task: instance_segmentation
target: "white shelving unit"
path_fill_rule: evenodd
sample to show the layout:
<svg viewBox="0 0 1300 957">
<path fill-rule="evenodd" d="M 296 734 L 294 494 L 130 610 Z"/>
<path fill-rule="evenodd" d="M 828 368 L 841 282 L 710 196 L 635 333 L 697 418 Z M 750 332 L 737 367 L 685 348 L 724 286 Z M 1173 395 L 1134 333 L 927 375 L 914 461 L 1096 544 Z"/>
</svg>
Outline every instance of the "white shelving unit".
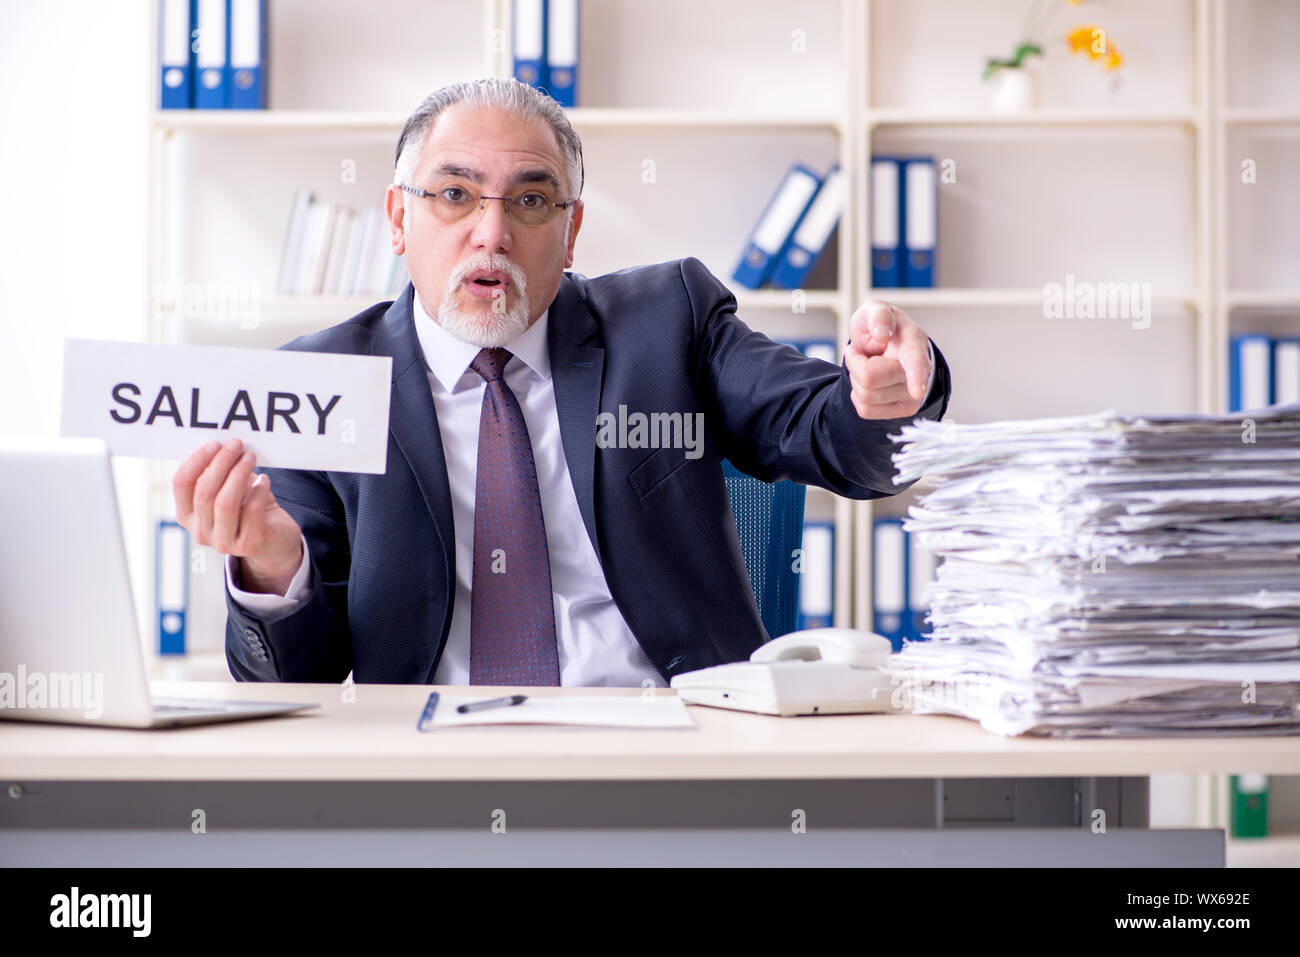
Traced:
<svg viewBox="0 0 1300 957">
<path fill-rule="evenodd" d="M 864 7 L 860 29 L 868 63 L 879 64 L 878 36 L 919 38 L 925 24 L 932 47 L 911 72 L 901 61 L 916 51 L 906 44 L 884 55 L 893 61 L 876 88 L 868 84 L 862 114 L 863 160 L 880 143 L 882 152 L 973 153 L 976 177 L 995 164 L 995 142 L 1037 148 L 1038 156 L 1005 158 L 1029 182 L 1019 197 L 1005 190 L 997 207 L 986 201 L 976 217 L 964 215 L 961 159 L 956 184 L 941 185 L 936 289 L 873 291 L 868 269 L 859 269 L 859 299 L 879 295 L 907 309 L 934 336 L 953 365 L 955 389 L 949 418 L 970 421 L 1081 413 L 1108 408 L 1217 412 L 1226 410 L 1228 340 L 1237 331 L 1300 331 L 1300 271 L 1293 267 L 1300 213 L 1300 111 L 1300 6 L 1269 0 L 1199 0 L 1070 10 L 1078 22 L 1100 21 L 1127 57 L 1126 72 L 1159 52 L 1177 81 L 1140 77 L 1104 108 L 1057 83 L 1060 96 L 1033 111 L 1007 116 L 973 104 L 968 109 L 936 104 L 931 100 L 968 98 L 946 86 L 939 61 L 979 42 L 988 32 L 988 20 L 1014 30 L 1009 4 L 982 5 L 979 18 L 944 4 L 945 20 L 932 0 L 874 0 Z M 1144 217 L 1168 216 L 1186 224 L 1190 239 L 1175 261 L 1161 260 L 1167 245 L 1148 238 L 1108 264 L 1096 261 L 1110 244 L 1103 232 L 1046 223 L 1007 242 L 1007 252 L 1046 265 L 1052 260 L 1026 240 L 1093 262 L 1074 271 L 1095 282 L 1152 279 L 1154 320 L 1148 340 L 1106 329 L 1105 366 L 1088 361 L 1087 345 L 1042 317 L 1042 283 L 1063 281 L 1064 268 L 1044 269 L 1028 284 L 1011 286 L 978 267 L 979 256 L 962 247 L 990 241 L 979 221 L 1016 224 L 1038 205 L 1050 205 L 1051 197 L 1034 193 L 1035 169 L 1059 156 L 1063 173 L 1085 175 L 1088 165 L 1070 153 L 1096 143 L 1118 144 L 1126 159 L 1083 188 L 1082 196 L 1105 208 L 1107 195 L 1129 177 L 1151 193 L 1114 224 L 1127 231 L 1145 228 Z M 879 514 L 901 514 L 915 497 L 916 489 L 895 499 L 857 505 L 855 622 L 871 627 L 872 522 Z M 1199 826 L 1229 827 L 1226 776 L 1200 775 L 1191 797 Z M 1247 865 L 1284 859 L 1297 864 L 1293 829 L 1274 840 L 1230 841 L 1230 862 Z M 1246 143 L 1260 145 L 1271 179 L 1244 204 L 1232 194 Z M 1165 178 L 1143 165 L 1142 153 L 1162 150 Z M 858 249 L 868 248 L 866 211 L 857 216 Z M 858 163 L 858 194 L 866 207 L 866 163 Z M 927 70 L 939 72 L 938 93 L 916 78 Z M 1091 64 L 1064 62 L 1084 85 Z M 1017 337 L 1024 349 L 1002 350 L 989 342 Z M 1161 179 L 1176 183 L 1176 193 L 1160 195 Z M 909 103 L 889 102 L 900 88 L 910 93 Z M 1002 181 L 994 177 L 979 189 L 993 193 Z M 953 258 L 963 281 L 950 284 Z M 1050 365 L 1050 377 L 1033 374 L 1038 365 Z M 1151 97 L 1131 97 L 1140 87 L 1152 91 Z M 862 72 L 874 78 L 882 69 L 873 65 Z"/>
<path fill-rule="evenodd" d="M 1125 72 L 1139 72 L 1117 96 L 1108 92 L 1095 64 L 1072 60 L 1063 49 L 1049 47 L 1038 76 L 1044 99 L 1038 108 L 1012 114 L 993 112 L 978 97 L 979 55 L 999 52 L 1015 40 L 1024 4 L 981 4 L 978 12 L 926 0 L 874 0 L 863 5 L 857 30 L 866 51 L 859 132 L 857 249 L 869 249 L 866 161 L 872 153 L 920 152 L 953 161 L 956 182 L 940 184 L 936 288 L 875 290 L 867 264 L 857 270 L 859 301 L 878 296 L 903 307 L 941 344 L 953 370 L 954 394 L 949 417 L 961 421 L 1082 413 L 1108 407 L 1207 411 L 1217 407 L 1222 334 L 1215 321 L 1212 269 L 1211 181 L 1214 116 L 1211 26 L 1213 0 L 1147 4 L 1135 12 L 1113 4 L 1095 10 L 1067 9 L 1055 35 L 1080 22 L 1100 21 L 1126 56 Z M 1048 320 L 1043 317 L 1044 284 L 1064 282 L 1068 273 L 1091 282 L 1150 281 L 1152 320 L 1144 338 L 1100 320 Z M 855 622 L 868 628 L 872 620 L 872 530 L 875 517 L 904 513 L 916 490 L 899 497 L 855 506 Z M 1117 349 L 1137 355 L 1136 364 L 1175 371 L 1139 378 L 1118 389 L 1108 379 Z M 899 34 L 926 41 L 928 53 L 894 49 Z M 1173 183 L 1168 195 L 1152 194 L 1151 181 Z M 1152 218 L 1168 219 L 1177 226 L 1151 229 Z M 1158 75 L 1161 68 L 1177 70 L 1177 77 Z"/>
</svg>

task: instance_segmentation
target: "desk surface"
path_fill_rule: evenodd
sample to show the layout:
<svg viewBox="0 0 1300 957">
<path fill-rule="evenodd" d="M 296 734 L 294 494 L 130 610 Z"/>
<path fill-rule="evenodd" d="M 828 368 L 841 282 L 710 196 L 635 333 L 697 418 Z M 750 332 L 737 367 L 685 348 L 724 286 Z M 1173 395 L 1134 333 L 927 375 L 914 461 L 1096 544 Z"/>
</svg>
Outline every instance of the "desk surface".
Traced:
<svg viewBox="0 0 1300 957">
<path fill-rule="evenodd" d="M 320 703 L 322 708 L 302 715 L 169 730 L 141 731 L 0 722 L 0 780 L 604 780 L 1144 776 L 1152 774 L 1233 773 L 1300 774 L 1300 741 L 1296 737 L 1106 740 L 1008 739 L 986 732 L 975 722 L 948 716 L 876 715 L 781 718 L 689 705 L 697 731 L 516 728 L 448 729 L 419 733 L 414 726 L 431 686 L 356 685 L 354 702 L 344 702 L 340 685 L 176 682 L 153 684 L 156 695 Z M 568 688 L 472 689 L 487 696 L 518 691 L 531 695 L 642 694 L 641 689 Z M 439 688 L 450 694 L 466 694 L 466 688 Z"/>
</svg>

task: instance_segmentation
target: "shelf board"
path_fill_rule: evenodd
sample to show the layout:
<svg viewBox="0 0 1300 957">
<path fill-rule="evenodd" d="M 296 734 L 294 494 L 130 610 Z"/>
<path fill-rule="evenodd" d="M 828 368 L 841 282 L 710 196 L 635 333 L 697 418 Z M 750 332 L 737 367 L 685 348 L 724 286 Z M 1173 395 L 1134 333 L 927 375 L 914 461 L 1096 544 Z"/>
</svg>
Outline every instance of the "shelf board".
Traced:
<svg viewBox="0 0 1300 957">
<path fill-rule="evenodd" d="M 399 134 L 407 116 L 395 113 L 359 111 L 243 110 L 156 110 L 153 115 L 153 128 L 167 132 L 322 132 Z M 799 130 L 820 130 L 836 132 L 842 127 L 843 117 L 836 113 L 812 112 L 762 114 L 719 110 L 682 110 L 606 108 L 576 108 L 566 112 L 575 128 L 581 132 L 605 130 L 674 129 L 713 128 L 726 131 Z"/>
<path fill-rule="evenodd" d="M 1037 306 L 1043 302 L 1042 288 L 872 288 L 865 291 L 866 298 L 879 298 L 900 306 L 934 307 Z M 1153 301 L 1158 306 L 1181 305 L 1196 306 L 1199 295 L 1193 290 L 1180 289 L 1167 292 L 1153 291 Z"/>
<path fill-rule="evenodd" d="M 294 295 L 277 294 L 260 297 L 254 305 L 258 319 L 308 319 L 318 316 L 326 317 L 335 314 L 342 321 L 380 302 L 393 300 L 394 296 L 386 292 L 360 296 Z M 243 304 L 239 309 L 187 310 L 184 319 L 208 319 L 224 317 L 239 318 L 243 315 Z M 161 318 L 169 322 L 177 321 L 175 316 L 164 313 Z"/>
<path fill-rule="evenodd" d="M 1300 111 L 1284 108 L 1225 108 L 1224 113 L 1224 122 L 1229 125 L 1293 125 L 1300 124 Z"/>
<path fill-rule="evenodd" d="M 759 308 L 790 309 L 792 302 L 792 290 L 771 289 L 755 290 L 734 290 L 739 308 Z M 839 290 L 807 290 L 805 294 L 804 306 L 809 309 L 826 309 L 839 311 L 843 299 Z"/>
<path fill-rule="evenodd" d="M 842 127 L 843 117 L 836 113 L 810 111 L 764 114 L 725 110 L 673 110 L 630 108 L 598 108 L 577 108 L 567 111 L 570 120 L 578 131 L 601 129 L 701 128 L 710 127 L 732 130 L 780 130 L 805 129 L 837 131 Z"/>
<path fill-rule="evenodd" d="M 1225 293 L 1225 303 L 1229 308 L 1239 306 L 1288 307 L 1300 307 L 1300 290 L 1231 290 Z"/>
<path fill-rule="evenodd" d="M 167 132 L 317 132 L 366 132 L 399 134 L 406 119 L 405 115 L 394 113 L 359 111 L 351 112 L 279 110 L 156 110 L 153 115 L 153 128 Z"/>
<path fill-rule="evenodd" d="M 1065 108 L 1040 109 L 1009 113 L 990 111 L 955 111 L 902 108 L 874 108 L 865 110 L 863 120 L 868 128 L 886 126 L 948 126 L 971 127 L 986 126 L 1063 127 L 1070 128 L 1121 126 L 1195 126 L 1196 114 L 1189 110 L 1159 111 L 1141 111 Z"/>
<path fill-rule="evenodd" d="M 386 293 L 361 296 L 289 295 L 278 294 L 261 298 L 257 305 L 260 318 L 309 319 L 313 317 L 336 315 L 342 321 L 380 302 L 393 299 Z M 735 292 L 739 308 L 754 308 L 789 309 L 792 303 L 792 290 L 769 289 L 757 290 L 741 290 Z M 837 290 L 806 290 L 804 304 L 807 309 L 823 309 L 837 311 L 841 308 L 841 293 Z"/>
<path fill-rule="evenodd" d="M 380 302 L 393 300 L 394 296 L 388 293 L 377 293 L 355 296 L 311 295 L 275 295 L 264 298 L 260 304 L 262 310 L 273 313 L 304 314 L 335 312 L 346 312 L 347 316 L 351 316 Z"/>
<path fill-rule="evenodd" d="M 405 114 L 373 111 L 268 110 L 155 110 L 152 126 L 163 131 L 258 132 L 370 132 L 399 133 L 406 119 Z M 837 112 L 785 112 L 768 114 L 727 110 L 695 110 L 586 107 L 566 111 L 578 131 L 712 128 L 731 131 L 804 129 L 837 132 L 843 128 L 843 117 Z M 867 126 L 1016 126 L 1039 127 L 1190 126 L 1196 123 L 1196 114 L 1190 111 L 1130 111 L 1083 109 L 1044 109 L 1013 113 L 928 110 L 905 108 L 866 109 L 863 119 Z M 1229 123 L 1300 123 L 1300 112 L 1277 110 L 1228 110 Z"/>
<path fill-rule="evenodd" d="M 228 321 L 232 328 L 247 329 L 270 325 L 300 326 L 305 323 L 324 322 L 331 323 L 342 322 L 380 302 L 391 301 L 395 296 L 386 293 L 360 296 L 286 295 L 278 294 L 260 297 L 255 303 L 242 304 L 237 308 L 215 307 L 211 309 L 194 308 L 186 309 L 183 316 L 167 311 L 159 313 L 159 320 L 170 327 L 177 324 L 182 328 L 188 323 L 208 324 Z M 245 326 L 240 324 L 249 319 L 255 319 L 256 326 Z"/>
</svg>

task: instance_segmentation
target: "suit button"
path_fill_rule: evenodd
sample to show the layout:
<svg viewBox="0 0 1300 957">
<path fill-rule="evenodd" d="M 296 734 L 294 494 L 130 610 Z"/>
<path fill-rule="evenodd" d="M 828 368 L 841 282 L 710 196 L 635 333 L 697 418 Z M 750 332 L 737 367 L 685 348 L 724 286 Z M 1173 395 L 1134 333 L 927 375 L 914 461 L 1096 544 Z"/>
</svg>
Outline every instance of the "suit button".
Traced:
<svg viewBox="0 0 1300 957">
<path fill-rule="evenodd" d="M 244 633 L 246 638 L 251 642 L 259 637 L 257 631 L 250 628 L 246 629 Z"/>
</svg>

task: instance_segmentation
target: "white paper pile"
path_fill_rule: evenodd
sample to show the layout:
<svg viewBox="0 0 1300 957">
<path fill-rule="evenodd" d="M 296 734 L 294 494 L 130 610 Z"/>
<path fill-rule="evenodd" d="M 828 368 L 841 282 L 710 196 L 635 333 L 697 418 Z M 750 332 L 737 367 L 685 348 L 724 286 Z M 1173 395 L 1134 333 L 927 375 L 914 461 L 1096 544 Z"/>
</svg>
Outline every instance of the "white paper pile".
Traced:
<svg viewBox="0 0 1300 957">
<path fill-rule="evenodd" d="M 930 474 L 939 484 L 911 509 L 904 526 L 942 559 L 930 596 L 933 639 L 909 644 L 889 661 L 902 698 L 918 711 L 963 714 L 997 733 L 1091 736 L 1300 733 L 1300 404 L 1229 416 L 1126 416 L 1111 412 L 1081 417 L 963 425 L 922 420 L 903 429 L 895 461 L 900 482 Z"/>
</svg>

